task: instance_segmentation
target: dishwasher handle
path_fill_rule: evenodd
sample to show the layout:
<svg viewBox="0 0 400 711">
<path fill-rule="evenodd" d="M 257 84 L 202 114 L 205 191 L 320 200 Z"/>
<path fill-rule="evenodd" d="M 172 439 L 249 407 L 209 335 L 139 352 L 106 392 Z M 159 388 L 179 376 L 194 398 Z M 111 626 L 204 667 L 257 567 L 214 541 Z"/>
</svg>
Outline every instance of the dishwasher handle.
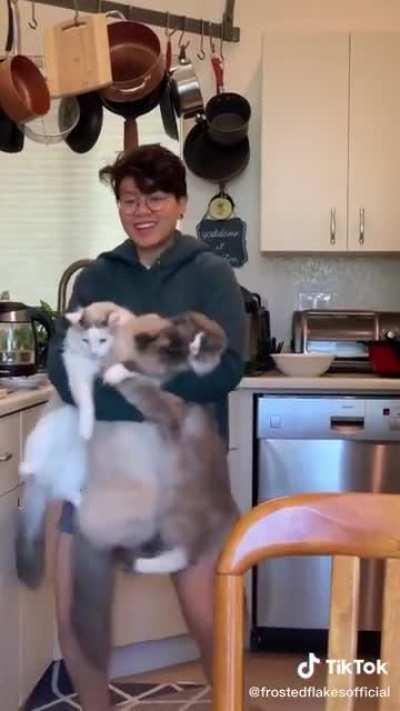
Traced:
<svg viewBox="0 0 400 711">
<path fill-rule="evenodd" d="M 348 434 L 357 433 L 364 430 L 365 420 L 363 416 L 330 416 L 330 429 L 334 431 L 343 433 L 344 434 Z"/>
</svg>

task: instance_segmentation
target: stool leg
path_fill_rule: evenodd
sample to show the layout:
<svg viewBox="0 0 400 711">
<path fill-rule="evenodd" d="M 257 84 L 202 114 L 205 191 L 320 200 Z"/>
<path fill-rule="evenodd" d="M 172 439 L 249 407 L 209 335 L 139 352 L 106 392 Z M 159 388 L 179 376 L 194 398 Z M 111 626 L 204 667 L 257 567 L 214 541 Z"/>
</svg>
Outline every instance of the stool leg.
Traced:
<svg viewBox="0 0 400 711">
<path fill-rule="evenodd" d="M 244 690 L 243 657 L 244 634 L 243 629 L 244 599 L 244 591 L 243 576 L 222 574 L 216 574 L 216 591 L 214 625 L 213 681 L 213 711 L 243 711 L 243 694 Z"/>
</svg>

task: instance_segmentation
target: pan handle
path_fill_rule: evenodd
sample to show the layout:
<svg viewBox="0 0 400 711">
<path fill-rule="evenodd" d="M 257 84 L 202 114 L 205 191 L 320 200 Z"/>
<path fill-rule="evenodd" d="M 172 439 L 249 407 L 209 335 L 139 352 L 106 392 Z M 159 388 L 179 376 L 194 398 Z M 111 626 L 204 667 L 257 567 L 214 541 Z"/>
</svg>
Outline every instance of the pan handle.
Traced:
<svg viewBox="0 0 400 711">
<path fill-rule="evenodd" d="M 11 52 L 13 47 L 14 41 L 14 21 L 13 12 L 11 4 L 11 0 L 7 0 L 8 18 L 8 27 L 6 43 L 5 48 L 5 52 L 7 53 Z"/>
<path fill-rule="evenodd" d="M 142 90 L 146 85 L 150 79 L 150 76 L 147 76 L 141 84 L 136 87 L 132 88 L 125 88 L 125 89 L 118 86 L 118 82 L 115 82 L 119 92 L 126 94 L 128 96 L 137 92 L 138 91 Z"/>
<path fill-rule="evenodd" d="M 125 15 L 121 12 L 117 10 L 110 10 L 105 13 L 105 17 L 113 19 L 118 19 L 124 21 L 128 21 Z"/>
</svg>

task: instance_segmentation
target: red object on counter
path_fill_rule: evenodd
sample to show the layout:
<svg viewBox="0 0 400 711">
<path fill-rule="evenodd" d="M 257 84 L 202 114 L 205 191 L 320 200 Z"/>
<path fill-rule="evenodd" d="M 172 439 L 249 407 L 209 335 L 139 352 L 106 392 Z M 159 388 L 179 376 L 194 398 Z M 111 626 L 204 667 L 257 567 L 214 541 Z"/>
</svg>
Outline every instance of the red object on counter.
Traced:
<svg viewBox="0 0 400 711">
<path fill-rule="evenodd" d="M 400 344 L 396 342 L 396 344 L 386 341 L 384 342 L 368 343 L 369 353 L 369 358 L 374 372 L 383 376 L 400 377 Z"/>
</svg>

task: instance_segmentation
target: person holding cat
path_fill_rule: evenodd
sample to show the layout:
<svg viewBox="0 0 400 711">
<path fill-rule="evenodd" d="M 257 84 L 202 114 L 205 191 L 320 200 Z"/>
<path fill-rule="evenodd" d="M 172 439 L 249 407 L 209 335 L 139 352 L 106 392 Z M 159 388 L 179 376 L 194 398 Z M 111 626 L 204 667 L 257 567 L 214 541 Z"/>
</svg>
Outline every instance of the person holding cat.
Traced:
<svg viewBox="0 0 400 711">
<path fill-rule="evenodd" d="M 176 227 L 185 214 L 187 199 L 185 167 L 176 155 L 160 145 L 146 145 L 119 155 L 115 162 L 100 170 L 100 179 L 111 186 L 116 198 L 120 221 L 128 238 L 111 251 L 103 253 L 78 275 L 68 307 L 69 311 L 100 301 L 111 301 L 138 314 L 157 313 L 166 317 L 173 317 L 190 310 L 203 313 L 222 327 L 227 337 L 228 345 L 217 368 L 211 374 L 200 376 L 193 372 L 181 373 L 164 385 L 164 389 L 186 401 L 212 407 L 222 437 L 227 438 L 227 395 L 236 387 L 242 376 L 245 341 L 245 316 L 242 295 L 233 270 L 225 260 L 212 253 L 205 244 L 191 236 L 183 235 Z M 72 504 L 64 504 L 59 526 L 60 532 L 57 549 L 56 602 L 60 644 L 67 666 L 79 695 L 84 711 L 110 711 L 108 679 L 84 658 L 71 627 L 70 616 L 72 588 L 71 559 L 74 528 L 74 512 Z M 214 549 L 197 562 L 173 575 L 179 601 L 190 631 L 199 646 L 205 672 L 211 681 L 213 624 L 213 594 L 215 566 L 219 551 Z M 143 421 L 142 414 L 115 389 L 97 380 L 95 388 L 95 419 L 102 421 Z M 61 350 L 65 332 L 61 324 L 49 347 L 48 368 L 49 378 L 65 403 L 75 404 L 69 388 Z"/>
</svg>

